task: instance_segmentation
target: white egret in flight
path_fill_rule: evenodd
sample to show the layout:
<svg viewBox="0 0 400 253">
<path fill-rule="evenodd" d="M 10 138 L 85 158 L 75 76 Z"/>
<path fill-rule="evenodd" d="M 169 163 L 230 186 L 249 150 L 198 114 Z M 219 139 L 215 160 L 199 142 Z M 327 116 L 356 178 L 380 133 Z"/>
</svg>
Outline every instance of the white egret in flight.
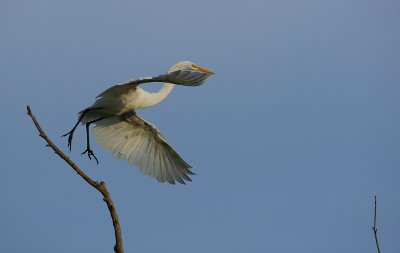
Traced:
<svg viewBox="0 0 400 253">
<path fill-rule="evenodd" d="M 136 114 L 134 110 L 153 106 L 165 99 L 172 90 L 174 85 L 195 86 L 202 85 L 213 72 L 200 67 L 189 61 L 182 61 L 171 66 L 165 74 L 154 77 L 141 78 L 113 86 L 101 93 L 93 105 L 79 112 L 79 118 L 73 129 L 62 137 L 68 136 L 68 146 L 71 151 L 73 135 L 79 123 L 86 124 L 87 149 L 81 154 L 87 154 L 89 159 L 93 158 L 98 161 L 90 147 L 89 134 L 89 126 L 93 123 L 97 124 L 92 130 L 96 139 L 105 149 L 111 149 L 116 158 L 128 160 L 129 164 L 138 166 L 143 174 L 152 176 L 160 182 L 168 182 L 175 185 L 175 181 L 185 184 L 184 180 L 191 181 L 188 175 L 194 175 L 189 164 L 187 164 L 167 142 L 156 127 Z M 163 86 L 159 91 L 154 93 L 148 92 L 139 87 L 140 83 L 163 82 Z"/>
</svg>

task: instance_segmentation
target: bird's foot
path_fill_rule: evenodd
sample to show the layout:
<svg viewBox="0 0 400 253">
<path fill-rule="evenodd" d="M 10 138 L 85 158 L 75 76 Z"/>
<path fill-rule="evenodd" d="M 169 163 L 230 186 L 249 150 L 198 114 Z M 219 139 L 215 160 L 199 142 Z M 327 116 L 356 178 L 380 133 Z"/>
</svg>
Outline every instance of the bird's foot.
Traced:
<svg viewBox="0 0 400 253">
<path fill-rule="evenodd" d="M 71 131 L 61 136 L 62 137 L 66 137 L 68 134 L 68 147 L 71 152 L 72 144 L 72 142 L 74 131 Z"/>
<path fill-rule="evenodd" d="M 97 157 L 93 154 L 95 153 L 89 148 L 91 147 L 87 147 L 87 149 L 83 152 L 80 154 L 83 155 L 87 153 L 89 159 L 90 159 L 91 161 L 92 157 L 96 160 L 97 164 L 99 164 Z"/>
</svg>

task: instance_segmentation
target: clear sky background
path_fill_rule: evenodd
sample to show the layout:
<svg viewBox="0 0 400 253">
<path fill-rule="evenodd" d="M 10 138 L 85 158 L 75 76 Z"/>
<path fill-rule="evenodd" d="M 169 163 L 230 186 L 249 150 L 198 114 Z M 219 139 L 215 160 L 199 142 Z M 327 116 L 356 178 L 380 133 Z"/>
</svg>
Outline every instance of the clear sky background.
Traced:
<svg viewBox="0 0 400 253">
<path fill-rule="evenodd" d="M 217 73 L 201 87 L 176 87 L 168 98 L 156 107 L 139 111 L 140 115 L 157 126 L 198 175 L 186 186 L 161 184 L 119 160 L 96 144 L 92 146 L 100 161 L 98 165 L 79 154 L 85 149 L 84 128 L 79 127 L 70 157 L 94 179 L 106 181 L 119 213 L 126 252 L 200 253 L 283 252 L 333 253 L 348 252 L 376 252 L 372 231 L 374 194 L 378 196 L 378 227 L 382 252 L 400 252 L 400 61 L 400 1 L 349 0 L 201 1 L 107 1 L 1 0 L 0 5 L 0 106 L 2 115 L 0 153 L 1 160 L 0 209 L 0 252 L 112 252 L 114 244 L 113 228 L 107 208 L 99 193 L 90 187 L 46 146 L 27 116 L 25 106 L 29 104 L 47 133 L 63 151 L 67 152 L 66 140 L 59 137 L 71 129 L 77 118 L 77 112 L 93 103 L 95 96 L 110 86 L 136 77 L 162 74 L 171 64 L 181 60 L 190 60 Z"/>
</svg>

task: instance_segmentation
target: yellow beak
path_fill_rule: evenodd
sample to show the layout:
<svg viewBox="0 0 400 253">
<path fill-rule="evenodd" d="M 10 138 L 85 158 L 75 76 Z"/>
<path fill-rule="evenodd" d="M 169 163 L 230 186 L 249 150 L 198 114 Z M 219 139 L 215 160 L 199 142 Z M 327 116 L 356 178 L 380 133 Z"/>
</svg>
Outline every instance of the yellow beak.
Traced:
<svg viewBox="0 0 400 253">
<path fill-rule="evenodd" d="M 196 65 L 194 65 L 192 66 L 200 71 L 210 74 L 210 75 L 215 74 L 215 73 L 211 71 L 204 68 L 200 67 Z"/>
</svg>

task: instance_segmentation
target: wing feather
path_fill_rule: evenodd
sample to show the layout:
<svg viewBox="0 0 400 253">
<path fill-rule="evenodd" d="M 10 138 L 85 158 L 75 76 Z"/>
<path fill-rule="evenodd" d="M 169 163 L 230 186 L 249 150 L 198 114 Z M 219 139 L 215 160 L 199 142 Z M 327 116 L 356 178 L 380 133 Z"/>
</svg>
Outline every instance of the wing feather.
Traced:
<svg viewBox="0 0 400 253">
<path fill-rule="evenodd" d="M 185 184 L 185 183 L 182 179 L 181 174 L 182 174 L 179 170 L 175 170 L 173 171 L 174 175 L 174 178 L 179 182 L 183 184 Z M 170 165 L 173 166 L 174 164 L 174 163 L 170 155 L 168 155 L 167 158 Z"/>
<path fill-rule="evenodd" d="M 133 89 L 137 86 L 144 83 L 155 82 L 163 82 L 168 81 L 168 75 L 158 75 L 160 76 L 150 77 L 146 77 L 130 80 L 113 86 L 107 89 L 97 96 L 96 98 L 107 96 L 116 96 L 127 93 L 132 89 Z"/>
<path fill-rule="evenodd" d="M 110 149 L 115 157 L 126 160 L 132 165 L 139 167 L 142 174 L 148 175 L 155 178 L 160 182 L 168 182 L 174 185 L 176 181 L 183 184 L 187 181 L 191 181 L 189 175 L 195 174 L 190 170 L 191 166 L 185 162 L 165 140 L 157 128 L 137 115 L 134 111 L 122 115 L 96 122 L 96 126 L 93 130 L 96 140 L 106 149 Z"/>
<path fill-rule="evenodd" d="M 134 89 L 139 85 L 144 83 L 157 82 L 165 82 L 183 85 L 192 86 L 197 86 L 202 84 L 210 75 L 204 72 L 193 70 L 178 70 L 173 72 L 152 77 L 144 77 L 127 81 L 113 86 L 107 89 L 97 96 L 96 98 L 111 96 L 114 97 L 118 97 L 129 92 Z"/>
<path fill-rule="evenodd" d="M 179 70 L 174 72 L 173 72 L 165 76 L 168 80 L 169 82 L 188 86 L 196 86 L 200 85 L 205 82 L 205 80 L 211 75 L 204 72 L 193 70 Z"/>
<path fill-rule="evenodd" d="M 135 165 L 139 167 L 140 161 L 141 151 L 144 144 L 145 140 L 141 134 L 138 138 L 140 138 L 139 139 L 135 153 L 132 154 L 131 162 L 130 163 L 131 165 Z M 140 168 L 140 169 L 143 174 L 147 174 L 146 170 L 145 169 L 147 168 Z"/>
<path fill-rule="evenodd" d="M 168 156 L 167 155 L 166 160 L 167 172 L 169 176 L 167 179 L 168 182 L 171 183 L 175 184 L 174 178 L 176 177 L 174 171 L 175 170 L 171 168 L 173 168 L 173 164 L 170 163 Z"/>
</svg>

